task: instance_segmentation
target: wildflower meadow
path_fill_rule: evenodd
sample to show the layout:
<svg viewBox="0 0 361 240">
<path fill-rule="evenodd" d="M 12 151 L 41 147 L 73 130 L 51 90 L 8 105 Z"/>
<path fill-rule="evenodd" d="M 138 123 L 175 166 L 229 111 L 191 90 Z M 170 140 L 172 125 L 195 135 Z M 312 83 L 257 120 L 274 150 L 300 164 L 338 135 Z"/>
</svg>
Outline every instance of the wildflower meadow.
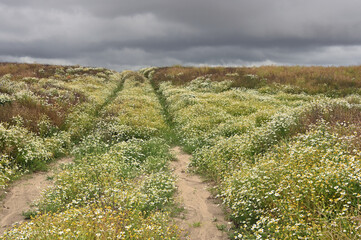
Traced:
<svg viewBox="0 0 361 240">
<path fill-rule="evenodd" d="M 342 68 L 290 67 L 230 68 L 189 67 L 147 68 L 137 71 L 124 71 L 120 73 L 102 68 L 67 66 L 5 64 L 0 67 L 0 192 L 11 190 L 11 184 L 24 175 L 46 170 L 49 164 L 64 156 L 72 157 L 73 161 L 61 166 L 54 176 L 52 186 L 44 190 L 29 213 L 30 219 L 7 230 L 1 239 L 181 239 L 181 230 L 174 218 L 179 211 L 177 180 L 169 166 L 174 157 L 169 149 L 174 145 L 193 155 L 188 168 L 189 174 L 197 174 L 214 186 L 212 193 L 222 204 L 228 221 L 233 223 L 228 235 L 230 239 L 361 239 L 361 99 L 358 78 L 343 74 L 349 70 Z M 332 78 L 338 79 L 327 86 Z M 360 68 L 351 67 L 355 73 Z"/>
</svg>

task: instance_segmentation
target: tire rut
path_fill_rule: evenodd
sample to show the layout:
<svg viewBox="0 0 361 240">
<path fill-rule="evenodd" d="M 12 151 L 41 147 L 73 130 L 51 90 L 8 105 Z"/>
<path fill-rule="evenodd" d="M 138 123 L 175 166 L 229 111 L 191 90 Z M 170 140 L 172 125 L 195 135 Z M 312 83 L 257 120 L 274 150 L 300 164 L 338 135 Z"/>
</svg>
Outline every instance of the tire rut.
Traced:
<svg viewBox="0 0 361 240">
<path fill-rule="evenodd" d="M 72 160 L 72 158 L 62 158 L 50 165 L 50 171 L 46 172 L 39 172 L 26 176 L 19 180 L 14 182 L 7 192 L 5 197 L 2 201 L 0 212 L 0 236 L 8 229 L 14 226 L 14 224 L 19 223 L 26 221 L 23 216 L 23 212 L 28 211 L 31 207 L 32 202 L 38 199 L 41 195 L 42 191 L 49 187 L 53 185 L 53 181 L 48 180 L 48 176 L 53 174 L 58 168 L 62 164 L 70 163 Z"/>
<path fill-rule="evenodd" d="M 217 224 L 219 228 L 228 228 L 228 223 L 224 219 L 224 214 L 222 210 L 212 197 L 207 188 L 210 187 L 207 183 L 203 182 L 199 176 L 187 173 L 187 167 L 190 161 L 191 155 L 182 152 L 181 147 L 174 147 L 172 150 L 176 157 L 176 161 L 171 162 L 171 170 L 172 168 L 174 173 L 178 178 L 177 183 L 179 200 L 185 208 L 185 213 L 176 219 L 177 224 L 182 228 L 182 239 L 208 240 L 215 239 L 228 239 L 227 233 L 218 229 Z"/>
</svg>

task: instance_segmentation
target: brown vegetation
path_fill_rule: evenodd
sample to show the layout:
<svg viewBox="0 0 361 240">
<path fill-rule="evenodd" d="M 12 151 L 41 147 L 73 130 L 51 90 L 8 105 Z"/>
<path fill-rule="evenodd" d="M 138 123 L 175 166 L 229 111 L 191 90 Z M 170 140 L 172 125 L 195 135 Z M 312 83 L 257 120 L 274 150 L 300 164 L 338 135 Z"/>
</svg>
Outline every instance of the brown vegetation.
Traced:
<svg viewBox="0 0 361 240">
<path fill-rule="evenodd" d="M 80 66 L 62 66 L 58 65 L 38 64 L 16 63 L 10 63 L 0 62 L 0 77 L 7 74 L 11 74 L 14 79 L 21 79 L 27 77 L 48 78 L 55 75 L 57 69 L 61 69 L 65 71 L 70 68 L 76 68 Z M 102 72 L 107 69 L 98 68 L 97 70 L 93 68 L 83 72 L 79 72 L 78 74 L 85 74 L 85 73 L 90 75 Z"/>
<path fill-rule="evenodd" d="M 65 71 L 70 68 L 75 68 L 78 66 L 64 66 L 37 64 L 13 63 L 0 63 L 0 78 L 7 74 L 11 74 L 10 79 L 15 82 L 23 81 L 26 85 L 26 88 L 44 101 L 41 102 L 36 100 L 30 99 L 14 100 L 5 104 L 0 104 L 0 122 L 5 122 L 10 124 L 14 124 L 14 117 L 21 117 L 26 128 L 34 132 L 39 133 L 39 127 L 38 125 L 41 120 L 47 119 L 53 125 L 61 128 L 64 124 L 65 118 L 71 107 L 88 100 L 83 93 L 78 92 L 73 89 L 68 89 L 60 85 L 55 85 L 50 82 L 40 85 L 24 79 L 27 77 L 44 78 L 54 78 L 56 74 L 61 73 L 61 75 L 57 75 L 59 81 L 67 81 L 68 77 L 72 77 L 73 72 L 69 74 Z M 95 74 L 105 70 L 92 68 L 81 71 L 83 69 L 77 69 L 77 74 Z M 5 93 L 10 95 L 14 94 L 13 90 L 8 89 L 0 84 L 0 93 Z M 70 93 L 65 96 L 60 96 L 61 92 L 57 90 Z"/>
<path fill-rule="evenodd" d="M 14 63 L 0 63 L 0 76 L 2 76 L 6 74 L 10 74 L 15 78 L 17 79 L 27 77 L 33 77 L 44 78 L 49 77 L 55 74 L 55 69 L 60 66 L 52 65 L 36 64 Z"/>
<path fill-rule="evenodd" d="M 28 129 L 34 132 L 39 132 L 39 128 L 38 123 L 46 117 L 47 117 L 54 126 L 60 127 L 63 125 L 65 118 L 64 112 L 33 102 L 23 102 L 13 101 L 12 103 L 8 103 L 0 106 L 0 122 L 6 122 L 11 124 L 15 122 L 13 118 L 18 116 L 22 118 L 24 122 L 24 126 Z"/>
<path fill-rule="evenodd" d="M 233 87 L 261 88 L 266 86 L 276 88 L 280 85 L 289 85 L 294 88 L 290 91 L 299 92 L 305 92 L 311 94 L 326 93 L 332 96 L 343 96 L 352 93 L 359 93 L 361 86 L 361 66 L 335 67 L 328 67 L 314 66 L 310 67 L 294 66 L 273 66 L 251 67 L 239 67 L 235 68 L 225 67 L 190 67 L 175 66 L 171 67 L 166 67 L 158 68 L 154 74 L 153 81 L 157 84 L 164 81 L 170 81 L 174 84 L 179 85 L 185 84 L 190 81 L 198 77 L 203 77 L 208 78 L 213 81 L 222 81 L 228 79 L 233 81 Z"/>
<path fill-rule="evenodd" d="M 343 106 L 336 106 L 331 109 L 325 112 L 321 107 L 315 107 L 310 111 L 305 113 L 300 119 L 299 129 L 295 130 L 294 134 L 302 132 L 306 132 L 312 126 L 318 123 L 322 119 L 331 126 L 333 131 L 337 133 L 341 136 L 349 136 L 353 135 L 358 137 L 354 137 L 350 142 L 353 145 L 348 147 L 351 149 L 356 149 L 361 150 L 361 109 L 358 107 L 346 108 Z M 340 127 L 340 125 L 345 125 L 349 128 Z"/>
</svg>

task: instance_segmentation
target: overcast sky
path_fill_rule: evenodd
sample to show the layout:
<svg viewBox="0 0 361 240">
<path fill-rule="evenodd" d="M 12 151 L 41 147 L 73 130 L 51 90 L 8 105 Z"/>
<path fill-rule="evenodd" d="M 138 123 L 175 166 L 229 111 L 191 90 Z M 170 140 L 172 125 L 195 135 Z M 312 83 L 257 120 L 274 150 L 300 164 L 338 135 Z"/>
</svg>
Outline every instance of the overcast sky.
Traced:
<svg viewBox="0 0 361 240">
<path fill-rule="evenodd" d="M 117 70 L 138 68 L 148 66 L 161 66 L 178 64 L 189 65 L 227 65 L 234 66 L 275 64 L 322 65 L 361 65 L 361 0 L 181 0 L 34 0 L 0 0 L 0 61 L 32 62 L 58 64 L 77 64 L 91 66 L 102 66 Z"/>
</svg>

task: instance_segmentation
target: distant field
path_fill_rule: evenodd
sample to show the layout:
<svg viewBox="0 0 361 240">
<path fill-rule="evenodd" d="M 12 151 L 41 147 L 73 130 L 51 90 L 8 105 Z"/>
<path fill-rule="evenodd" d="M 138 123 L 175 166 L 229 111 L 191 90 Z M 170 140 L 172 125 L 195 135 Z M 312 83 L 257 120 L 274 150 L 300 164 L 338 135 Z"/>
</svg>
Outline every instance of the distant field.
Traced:
<svg viewBox="0 0 361 240">
<path fill-rule="evenodd" d="M 46 191 L 36 204 L 38 211 L 30 213 L 35 217 L 30 221 L 5 233 L 4 239 L 28 238 L 39 239 L 59 238 L 106 239 L 179 239 L 181 234 L 173 220 L 180 208 L 174 196 L 177 191 L 175 177 L 168 167 L 172 156 L 169 150 L 171 145 L 179 145 L 193 156 L 189 169 L 215 184 L 215 194 L 224 204 L 233 227 L 228 233 L 231 239 L 361 239 L 361 67 L 299 67 L 266 66 L 257 68 L 185 67 L 179 66 L 143 69 L 138 72 L 126 71 L 120 73 L 101 68 L 88 68 L 76 66 L 64 66 L 0 63 L 0 188 L 5 189 L 24 173 L 46 169 L 48 163 L 63 155 L 75 157 L 74 163 L 66 166 L 54 177 L 54 187 Z M 194 226 L 203 226 L 201 221 Z M 221 230 L 227 227 L 217 226 Z"/>
<path fill-rule="evenodd" d="M 177 86 L 191 81 L 196 78 L 201 77 L 215 81 L 223 81 L 227 79 L 232 81 L 232 87 L 238 87 L 255 88 L 267 92 L 267 91 L 282 90 L 291 93 L 299 93 L 304 92 L 310 94 L 324 93 L 330 96 L 343 96 L 354 93 L 360 93 L 361 81 L 361 66 L 339 67 L 320 67 L 316 66 L 312 67 L 292 66 L 272 66 L 250 67 L 237 67 L 233 68 L 215 67 L 189 67 L 176 66 L 159 68 L 154 72 L 154 82 L 158 84 L 165 81 L 170 81 Z"/>
</svg>

